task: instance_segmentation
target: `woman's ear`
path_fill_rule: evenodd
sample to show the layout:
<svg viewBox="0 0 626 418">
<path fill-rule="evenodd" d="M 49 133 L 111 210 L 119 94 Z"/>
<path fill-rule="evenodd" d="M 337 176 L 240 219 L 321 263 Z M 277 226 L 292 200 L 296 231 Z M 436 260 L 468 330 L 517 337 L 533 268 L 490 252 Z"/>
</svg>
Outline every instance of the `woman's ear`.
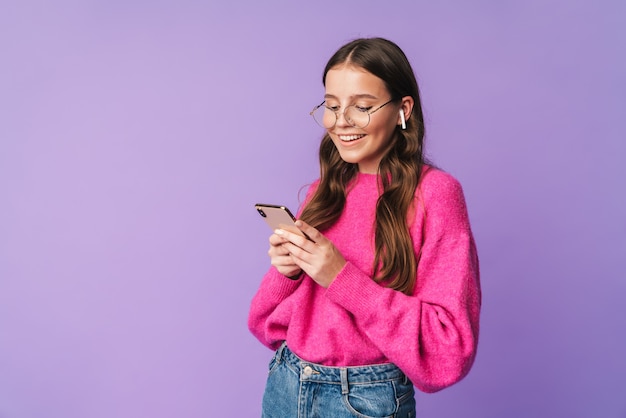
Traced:
<svg viewBox="0 0 626 418">
<path fill-rule="evenodd" d="M 410 118 L 414 104 L 414 99 L 410 96 L 404 96 L 401 101 L 401 106 L 399 111 L 397 125 L 401 125 L 402 129 L 406 129 L 406 123 Z"/>
</svg>

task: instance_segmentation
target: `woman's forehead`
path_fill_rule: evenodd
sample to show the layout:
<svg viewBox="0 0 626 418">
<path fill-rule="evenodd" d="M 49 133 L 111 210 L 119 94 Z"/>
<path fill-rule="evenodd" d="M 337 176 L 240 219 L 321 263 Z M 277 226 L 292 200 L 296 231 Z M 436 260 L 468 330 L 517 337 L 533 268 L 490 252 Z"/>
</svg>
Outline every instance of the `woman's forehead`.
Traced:
<svg viewBox="0 0 626 418">
<path fill-rule="evenodd" d="M 327 72 L 325 85 L 327 96 L 346 97 L 354 98 L 358 96 L 366 98 L 368 96 L 377 98 L 386 93 L 386 87 L 383 80 L 364 69 L 353 65 L 341 65 L 343 66 L 334 67 Z"/>
</svg>

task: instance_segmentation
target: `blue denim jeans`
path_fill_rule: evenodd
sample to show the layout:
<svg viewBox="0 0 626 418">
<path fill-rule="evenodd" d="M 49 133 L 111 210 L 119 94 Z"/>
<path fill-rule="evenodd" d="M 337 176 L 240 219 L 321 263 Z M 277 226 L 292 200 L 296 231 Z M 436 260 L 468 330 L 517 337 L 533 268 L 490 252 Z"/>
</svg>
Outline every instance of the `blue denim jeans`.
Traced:
<svg viewBox="0 0 626 418">
<path fill-rule="evenodd" d="M 263 418 L 300 418 L 387 417 L 410 418 L 415 417 L 415 408 L 414 389 L 412 383 L 397 366 L 390 364 L 353 367 L 330 367 L 308 362 L 298 358 L 284 343 L 276 352 L 269 365 L 269 374 L 263 400 Z"/>
</svg>

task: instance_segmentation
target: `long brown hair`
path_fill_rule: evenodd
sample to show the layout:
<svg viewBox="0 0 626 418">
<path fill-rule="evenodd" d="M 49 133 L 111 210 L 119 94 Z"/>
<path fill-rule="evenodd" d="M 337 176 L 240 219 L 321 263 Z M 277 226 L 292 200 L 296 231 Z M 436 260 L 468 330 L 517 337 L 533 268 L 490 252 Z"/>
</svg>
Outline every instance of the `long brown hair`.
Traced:
<svg viewBox="0 0 626 418">
<path fill-rule="evenodd" d="M 406 123 L 406 130 L 396 128 L 388 150 L 380 162 L 378 171 L 382 184 L 382 192 L 377 201 L 375 229 L 374 281 L 388 283 L 388 287 L 411 295 L 416 282 L 418 257 L 414 252 L 407 219 L 413 203 L 416 189 L 425 163 L 423 153 L 424 123 L 418 85 L 410 63 L 401 49 L 393 42 L 380 38 L 356 39 L 342 47 L 329 59 L 323 74 L 323 85 L 330 69 L 343 64 L 349 64 L 364 69 L 382 80 L 393 99 L 398 100 L 409 95 L 415 100 L 412 112 Z M 320 182 L 314 194 L 304 208 L 300 218 L 322 231 L 334 224 L 342 213 L 345 203 L 348 183 L 358 174 L 358 165 L 343 161 L 329 135 L 325 134 L 319 147 Z"/>
</svg>

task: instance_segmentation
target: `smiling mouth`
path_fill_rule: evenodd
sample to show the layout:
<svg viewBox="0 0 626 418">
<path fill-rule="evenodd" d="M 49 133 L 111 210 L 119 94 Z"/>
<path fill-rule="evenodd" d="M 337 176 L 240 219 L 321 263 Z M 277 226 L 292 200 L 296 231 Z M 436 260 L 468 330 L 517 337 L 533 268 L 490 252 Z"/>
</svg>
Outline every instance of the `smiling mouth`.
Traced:
<svg viewBox="0 0 626 418">
<path fill-rule="evenodd" d="M 344 142 L 351 142 L 362 138 L 367 135 L 363 134 L 359 134 L 357 135 L 338 135 L 339 139 Z"/>
</svg>

